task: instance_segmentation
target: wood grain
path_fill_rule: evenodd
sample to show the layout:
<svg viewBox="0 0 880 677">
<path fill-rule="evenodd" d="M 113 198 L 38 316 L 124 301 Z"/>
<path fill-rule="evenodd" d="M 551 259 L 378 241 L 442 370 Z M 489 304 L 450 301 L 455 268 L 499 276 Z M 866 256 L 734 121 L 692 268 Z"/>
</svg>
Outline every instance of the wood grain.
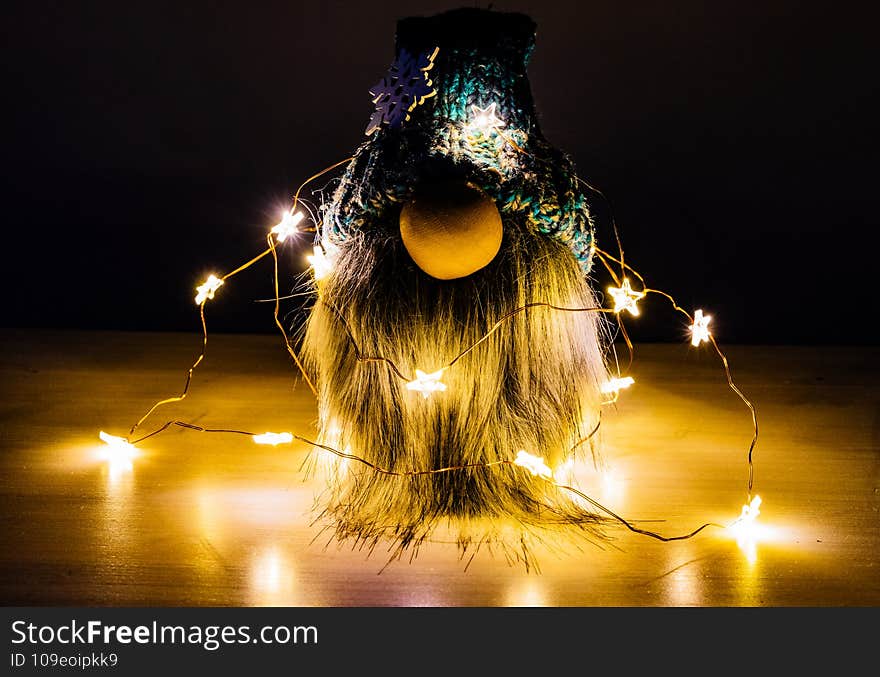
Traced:
<svg viewBox="0 0 880 677">
<path fill-rule="evenodd" d="M 875 606 L 880 604 L 880 424 L 876 384 L 877 348 L 732 347 L 727 350 L 737 382 L 757 405 L 762 432 L 756 452 L 756 490 L 763 498 L 761 522 L 769 531 L 751 564 L 727 531 L 708 531 L 686 542 L 662 543 L 615 528 L 612 542 L 559 552 L 539 548 L 540 575 L 509 566 L 502 557 L 481 550 L 466 571 L 453 546 L 438 541 L 422 548 L 415 559 L 385 565 L 388 555 L 378 548 L 371 554 L 331 542 L 311 513 L 319 482 L 302 478 L 306 446 L 262 447 L 243 437 L 173 429 L 148 441 L 128 471 L 99 460 L 98 429 L 122 435 L 157 399 L 178 393 L 200 343 L 197 335 L 19 330 L 0 331 L 0 517 L 0 597 L 6 605 L 64 605 L 529 606 Z M 608 487 L 587 470 L 580 476 L 584 488 L 630 519 L 653 520 L 645 526 L 668 534 L 685 532 L 708 520 L 730 523 L 746 498 L 746 452 L 752 431 L 747 411 L 725 384 L 723 371 L 710 353 L 675 345 L 640 345 L 632 372 L 638 381 L 607 414 L 602 434 L 606 457 L 618 482 Z M 279 337 L 214 335 L 187 400 L 161 409 L 143 425 L 146 432 L 173 418 L 205 426 L 312 434 L 316 405 L 306 386 L 296 382 Z"/>
</svg>

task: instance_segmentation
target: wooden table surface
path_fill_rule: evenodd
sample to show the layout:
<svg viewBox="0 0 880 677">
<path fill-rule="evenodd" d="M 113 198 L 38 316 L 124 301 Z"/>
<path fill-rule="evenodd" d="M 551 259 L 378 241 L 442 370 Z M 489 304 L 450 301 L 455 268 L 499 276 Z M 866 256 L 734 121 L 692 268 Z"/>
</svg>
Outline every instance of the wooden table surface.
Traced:
<svg viewBox="0 0 880 677">
<path fill-rule="evenodd" d="M 880 606 L 880 421 L 876 381 L 876 347 L 726 347 L 735 379 L 757 406 L 762 431 L 755 455 L 755 489 L 763 498 L 760 536 L 752 559 L 727 530 L 707 530 L 690 540 L 664 544 L 614 527 L 611 543 L 563 552 L 537 551 L 541 573 L 527 573 L 482 550 L 466 571 L 453 546 L 439 541 L 422 547 L 416 559 L 386 564 L 385 552 L 366 553 L 327 541 L 311 513 L 319 482 L 304 478 L 300 468 L 309 450 L 302 443 L 274 448 L 255 445 L 246 437 L 172 429 L 144 443 L 130 467 L 102 459 L 98 429 L 121 435 L 158 399 L 178 393 L 186 370 L 200 348 L 199 335 L 134 333 L 4 330 L 0 332 L 0 529 L 0 597 L 5 605 L 64 605 L 521 606 Z M 685 533 L 704 521 L 732 522 L 745 499 L 751 423 L 746 408 L 725 385 L 723 370 L 710 353 L 676 345 L 638 345 L 633 370 L 637 382 L 606 415 L 602 435 L 611 480 L 584 469 L 580 484 L 619 513 L 664 533 Z M 146 431 L 174 418 L 204 426 L 313 434 L 315 402 L 303 383 L 296 384 L 279 337 L 214 334 L 186 401 L 162 408 L 143 425 Z"/>
</svg>

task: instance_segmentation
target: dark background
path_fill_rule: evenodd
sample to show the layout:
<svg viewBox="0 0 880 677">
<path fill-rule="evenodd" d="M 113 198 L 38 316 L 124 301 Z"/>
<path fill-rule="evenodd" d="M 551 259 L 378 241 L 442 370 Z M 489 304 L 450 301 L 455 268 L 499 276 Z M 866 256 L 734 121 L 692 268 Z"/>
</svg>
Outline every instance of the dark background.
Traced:
<svg viewBox="0 0 880 677">
<path fill-rule="evenodd" d="M 385 72 L 392 58 L 395 19 L 459 6 L 450 2 L 31 2 L 4 9 L 4 104 L 3 326 L 197 331 L 194 287 L 210 272 L 227 272 L 265 248 L 265 234 L 300 181 L 355 150 L 372 109 L 367 90 Z M 530 76 L 545 136 L 573 156 L 582 174 L 612 199 L 629 259 L 653 285 L 674 294 L 685 308 L 704 307 L 721 342 L 820 344 L 877 342 L 865 320 L 873 311 L 876 158 L 877 21 L 860 4 L 784 2 L 534 2 L 494 2 L 494 9 L 529 12 L 540 26 Z M 253 302 L 271 295 L 271 264 L 266 260 L 229 283 L 209 309 L 211 330 L 272 333 L 271 306 Z M 631 328 L 636 339 L 679 341 L 685 336 L 681 320 L 658 301 Z M 287 274 L 301 269 L 307 241 L 286 250 Z M 599 210 L 601 246 L 613 247 L 606 212 Z"/>
</svg>

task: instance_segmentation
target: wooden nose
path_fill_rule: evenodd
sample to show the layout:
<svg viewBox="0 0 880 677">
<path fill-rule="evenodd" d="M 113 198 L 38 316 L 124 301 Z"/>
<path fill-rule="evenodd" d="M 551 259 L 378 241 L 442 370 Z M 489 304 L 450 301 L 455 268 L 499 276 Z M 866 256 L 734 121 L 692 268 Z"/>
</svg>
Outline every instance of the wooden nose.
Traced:
<svg viewBox="0 0 880 677">
<path fill-rule="evenodd" d="M 463 182 L 443 182 L 422 185 L 418 188 L 412 198 L 401 210 L 399 224 L 403 243 L 410 256 L 422 271 L 437 279 L 448 280 L 465 277 L 488 265 L 496 255 L 501 244 L 503 230 L 501 218 L 496 203 L 477 186 Z"/>
</svg>

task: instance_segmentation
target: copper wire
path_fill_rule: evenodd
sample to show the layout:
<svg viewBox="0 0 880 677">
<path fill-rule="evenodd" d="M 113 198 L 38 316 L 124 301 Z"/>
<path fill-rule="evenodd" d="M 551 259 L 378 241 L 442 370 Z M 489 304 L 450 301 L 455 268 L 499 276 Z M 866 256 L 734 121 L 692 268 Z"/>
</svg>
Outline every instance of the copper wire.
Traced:
<svg viewBox="0 0 880 677">
<path fill-rule="evenodd" d="M 619 255 L 615 257 L 594 246 L 594 250 L 616 284 L 622 283 L 607 260 L 620 264 L 620 277 L 625 278 L 627 269 L 640 281 L 645 294 L 652 293 L 662 295 L 670 301 L 674 309 L 682 313 L 693 323 L 693 318 L 666 292 L 648 288 L 643 277 L 625 262 L 623 246 L 609 200 L 603 192 L 579 177 L 575 178 L 605 200 L 608 206 Z M 292 434 L 293 439 L 336 455 L 341 458 L 358 462 L 382 474 L 400 477 L 430 475 L 467 469 L 514 465 L 514 461 L 506 459 L 488 462 L 474 463 L 428 470 L 393 471 L 376 465 L 362 457 Z M 286 348 L 312 392 L 317 396 L 316 389 L 290 344 L 290 339 L 279 318 L 280 305 L 278 259 L 275 243 L 271 233 L 267 236 L 268 248 L 247 262 L 220 278 L 224 281 L 241 272 L 269 254 L 273 256 L 275 301 L 274 320 L 284 339 Z M 717 523 L 706 523 L 687 534 L 669 537 L 637 527 L 576 488 L 544 478 L 556 487 L 573 493 L 625 526 L 631 531 L 666 542 L 691 538 L 710 526 L 724 528 Z M 614 312 L 606 307 L 568 308 L 542 302 L 533 302 L 517 308 L 505 314 L 479 339 L 467 347 L 447 364 L 444 369 L 451 367 L 497 331 L 506 320 L 532 307 L 546 307 L 563 312 Z M 709 338 L 724 367 L 728 385 L 748 407 L 752 416 L 754 431 L 748 454 L 749 473 L 748 484 L 750 499 L 754 480 L 753 453 L 758 437 L 757 413 L 753 404 L 738 387 L 733 380 L 728 360 L 711 334 Z M 130 428 L 129 437 L 159 406 L 183 400 L 188 394 L 194 371 L 205 358 L 208 337 L 203 300 L 199 307 L 203 338 L 201 352 L 188 370 L 183 390 L 180 395 L 158 401 Z M 325 300 L 343 326 L 359 362 L 383 362 L 401 379 L 410 381 L 391 359 L 380 356 L 365 356 L 361 351 L 341 311 Z M 174 426 L 201 432 L 255 435 L 246 431 L 227 429 L 212 429 L 180 421 L 169 421 L 159 428 L 129 443 L 138 444 Z M 333 164 L 304 181 L 294 195 L 291 211 L 295 210 L 302 190 L 307 184 L 334 169 L 351 161 L 351 157 Z M 618 325 L 630 353 L 629 365 L 632 366 L 634 347 L 617 312 Z M 593 437 L 601 426 L 601 410 L 599 419 L 591 432 L 572 446 L 571 451 Z M 496 128 L 500 137 L 520 153 L 531 155 L 508 136 Z"/>
<path fill-rule="evenodd" d="M 267 237 L 268 248 L 245 263 L 218 279 L 225 281 L 230 278 L 245 270 L 269 254 L 273 256 L 275 267 L 274 281 L 275 299 L 274 319 L 284 338 L 286 348 L 313 394 L 317 397 L 317 391 L 292 347 L 288 336 L 279 320 L 279 306 L 280 302 L 279 291 L 278 260 L 274 241 L 271 231 Z M 194 371 L 204 359 L 206 352 L 208 336 L 204 309 L 207 298 L 199 304 L 199 310 L 203 336 L 202 349 L 192 366 L 188 370 L 183 390 L 181 395 L 159 400 L 129 429 L 129 438 L 142 423 L 159 407 L 167 404 L 181 401 L 187 396 Z M 329 166 L 305 180 L 298 188 L 293 199 L 293 205 L 290 211 L 294 211 L 298 203 L 300 193 L 304 187 L 312 181 L 355 158 L 350 157 Z"/>
<path fill-rule="evenodd" d="M 128 435 L 130 437 L 145 420 L 159 407 L 167 404 L 180 401 L 186 398 L 193 376 L 194 371 L 204 359 L 206 352 L 208 338 L 204 307 L 206 302 L 204 300 L 199 307 L 202 330 L 203 334 L 202 349 L 196 360 L 189 369 L 186 377 L 184 387 L 180 395 L 164 399 L 157 402 L 130 428 Z"/>
<path fill-rule="evenodd" d="M 610 309 L 595 307 L 564 307 L 545 302 L 532 302 L 516 308 L 502 315 L 484 335 L 463 350 L 444 366 L 443 370 L 450 368 L 457 362 L 468 354 L 485 341 L 493 334 L 508 320 L 518 314 L 534 307 L 545 307 L 564 312 L 587 312 L 610 313 Z M 389 358 L 382 356 L 368 356 L 364 355 L 357 343 L 341 310 L 331 302 L 320 299 L 333 312 L 343 327 L 355 353 L 356 360 L 363 363 L 378 362 L 387 364 L 393 373 L 401 379 L 408 382 L 413 380 L 405 375 L 397 365 Z"/>
<path fill-rule="evenodd" d="M 292 438 L 313 447 L 322 449 L 344 459 L 358 462 L 381 474 L 397 477 L 415 477 L 438 474 L 469 469 L 505 466 L 516 466 L 515 461 L 508 459 L 476 463 L 471 463 L 426 470 L 393 471 L 377 465 L 359 456 L 345 452 L 296 434 L 291 434 Z M 664 536 L 658 533 L 636 527 L 632 523 L 578 489 L 574 487 L 543 477 L 552 486 L 575 494 L 631 531 L 643 535 L 665 542 L 690 539 L 708 527 L 725 528 L 721 525 L 716 523 L 706 523 L 687 534 L 672 536 Z M 157 430 L 129 443 L 136 444 L 162 432 L 175 425 L 193 431 L 209 433 L 222 433 L 252 436 L 257 434 L 248 431 L 208 428 L 177 420 L 167 422 Z M 591 435 L 599 428 L 597 426 Z"/>
</svg>

